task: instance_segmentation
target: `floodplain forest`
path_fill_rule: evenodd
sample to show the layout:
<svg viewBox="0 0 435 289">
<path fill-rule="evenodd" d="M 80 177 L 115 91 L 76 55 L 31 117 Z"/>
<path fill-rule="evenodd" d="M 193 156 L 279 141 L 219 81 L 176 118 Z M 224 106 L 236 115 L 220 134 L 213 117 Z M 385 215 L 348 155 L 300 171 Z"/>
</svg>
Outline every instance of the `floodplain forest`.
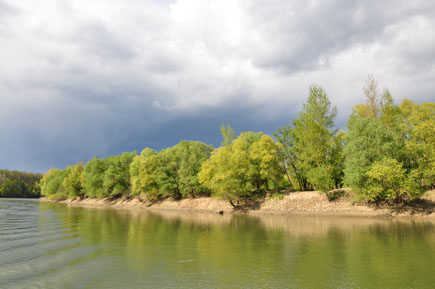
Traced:
<svg viewBox="0 0 435 289">
<path fill-rule="evenodd" d="M 222 125 L 221 130 L 223 141 L 220 147 L 216 148 L 198 141 L 182 141 L 176 145 L 159 152 L 146 147 L 140 154 L 136 152 L 126 152 L 119 155 L 100 158 L 96 156 L 85 164 L 81 163 L 62 169 L 53 168 L 44 174 L 40 182 L 41 194 L 51 199 L 84 198 L 124 197 L 141 195 L 152 201 L 170 197 L 177 199 L 201 196 L 215 196 L 234 202 L 264 193 L 278 194 L 283 190 L 315 190 L 326 193 L 336 188 L 349 187 L 358 199 L 369 202 L 390 201 L 407 201 L 421 197 L 426 191 L 435 188 L 435 102 L 417 104 L 406 98 L 399 105 L 395 104 L 389 89 L 379 90 L 377 81 L 370 75 L 364 87 L 365 103 L 355 105 L 347 122 L 347 131 L 337 130 L 335 126 L 336 109 L 321 86 L 313 85 L 309 88 L 309 95 L 297 117 L 286 126 L 278 128 L 272 136 L 259 132 L 242 132 L 238 137 L 230 125 Z"/>
<path fill-rule="evenodd" d="M 0 197 L 7 198 L 38 198 L 41 196 L 40 191 L 39 182 L 42 177 L 41 174 L 16 171 L 0 170 Z"/>
</svg>

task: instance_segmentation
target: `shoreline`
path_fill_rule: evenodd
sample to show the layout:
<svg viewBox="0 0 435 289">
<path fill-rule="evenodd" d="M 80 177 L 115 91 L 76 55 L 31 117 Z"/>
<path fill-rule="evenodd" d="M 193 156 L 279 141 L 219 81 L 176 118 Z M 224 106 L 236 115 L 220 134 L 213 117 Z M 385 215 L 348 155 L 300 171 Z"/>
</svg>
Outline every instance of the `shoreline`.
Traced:
<svg viewBox="0 0 435 289">
<path fill-rule="evenodd" d="M 325 194 L 320 194 L 314 191 L 307 192 L 292 192 L 284 195 L 282 199 L 266 198 L 260 201 L 254 208 L 250 208 L 243 210 L 238 210 L 233 208 L 228 201 L 210 197 L 204 197 L 176 200 L 170 199 L 166 199 L 159 202 L 152 203 L 137 197 L 126 199 L 121 198 L 115 199 L 106 198 L 100 199 L 92 198 L 82 199 L 70 199 L 58 201 L 50 200 L 45 197 L 40 198 L 39 201 L 65 204 L 71 206 L 94 208 L 106 208 L 136 210 L 183 211 L 192 212 L 213 212 L 222 211 L 225 213 L 239 213 L 253 215 L 280 215 L 346 217 L 392 218 L 421 219 L 430 219 L 435 220 L 435 191 L 429 192 L 427 196 L 420 201 L 412 204 L 400 205 L 384 207 L 375 207 L 374 205 L 360 204 L 352 204 L 350 198 L 344 198 L 333 201 L 329 201 Z"/>
</svg>

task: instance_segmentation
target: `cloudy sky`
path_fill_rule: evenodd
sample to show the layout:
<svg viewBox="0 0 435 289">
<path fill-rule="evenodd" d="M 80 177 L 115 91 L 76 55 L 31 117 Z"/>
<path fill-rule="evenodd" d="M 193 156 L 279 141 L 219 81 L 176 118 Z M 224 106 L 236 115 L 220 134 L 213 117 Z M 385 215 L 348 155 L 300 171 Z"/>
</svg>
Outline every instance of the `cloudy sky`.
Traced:
<svg viewBox="0 0 435 289">
<path fill-rule="evenodd" d="M 0 168 L 40 172 L 90 159 L 95 154 L 102 156 L 151 147 L 158 150 L 174 145 L 183 139 L 198 140 L 217 146 L 220 142 L 219 125 L 229 122 L 237 132 L 251 130 L 269 133 L 290 122 L 297 114 L 307 96 L 310 84 L 321 84 L 338 108 L 337 127 L 344 128 L 352 106 L 363 101 L 362 88 L 368 74 L 373 74 L 382 88 L 388 85 L 397 103 L 406 97 L 419 103 L 435 100 L 435 1 L 310 1 L 268 0 L 250 1 L 222 0 L 180 1 L 42 0 L 35 1 L 13 0 L 0 0 Z"/>
</svg>

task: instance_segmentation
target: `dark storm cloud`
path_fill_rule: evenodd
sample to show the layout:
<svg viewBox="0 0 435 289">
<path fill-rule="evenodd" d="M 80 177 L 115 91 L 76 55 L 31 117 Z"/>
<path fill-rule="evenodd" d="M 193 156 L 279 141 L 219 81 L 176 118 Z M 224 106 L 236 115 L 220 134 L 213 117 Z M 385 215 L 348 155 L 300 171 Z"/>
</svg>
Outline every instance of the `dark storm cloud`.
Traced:
<svg viewBox="0 0 435 289">
<path fill-rule="evenodd" d="M 351 106 L 363 100 L 361 89 L 368 74 L 373 72 L 383 86 L 389 86 L 398 101 L 408 96 L 418 102 L 433 101 L 435 68 L 435 9 L 432 1 L 369 1 L 189 1 L 181 0 L 168 3 L 157 1 L 132 1 L 127 4 L 115 1 L 55 1 L 43 0 L 33 3 L 25 1 L 0 1 L 0 52 L 3 57 L 0 69 L 0 167 L 43 172 L 52 167 L 61 167 L 90 159 L 95 154 L 102 156 L 150 147 L 159 150 L 177 143 L 183 139 L 199 140 L 216 146 L 220 144 L 219 125 L 228 122 L 238 132 L 249 130 L 271 133 L 279 126 L 287 125 L 297 114 L 307 96 L 309 84 L 318 83 L 325 88 L 333 103 L 338 105 L 337 126 L 344 128 Z"/>
</svg>

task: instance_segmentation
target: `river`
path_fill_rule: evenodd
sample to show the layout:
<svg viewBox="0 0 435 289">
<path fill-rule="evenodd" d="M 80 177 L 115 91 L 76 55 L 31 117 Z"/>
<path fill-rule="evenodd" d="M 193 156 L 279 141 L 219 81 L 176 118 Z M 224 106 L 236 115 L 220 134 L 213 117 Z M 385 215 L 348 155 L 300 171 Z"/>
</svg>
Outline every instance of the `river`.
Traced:
<svg viewBox="0 0 435 289">
<path fill-rule="evenodd" d="M 385 288 L 435 288 L 435 222 L 406 220 L 350 218 L 278 216 L 260 216 L 164 211 L 98 209 L 71 207 L 63 204 L 41 203 L 36 200 L 10 199 L 0 199 L 0 288 Z"/>
</svg>

